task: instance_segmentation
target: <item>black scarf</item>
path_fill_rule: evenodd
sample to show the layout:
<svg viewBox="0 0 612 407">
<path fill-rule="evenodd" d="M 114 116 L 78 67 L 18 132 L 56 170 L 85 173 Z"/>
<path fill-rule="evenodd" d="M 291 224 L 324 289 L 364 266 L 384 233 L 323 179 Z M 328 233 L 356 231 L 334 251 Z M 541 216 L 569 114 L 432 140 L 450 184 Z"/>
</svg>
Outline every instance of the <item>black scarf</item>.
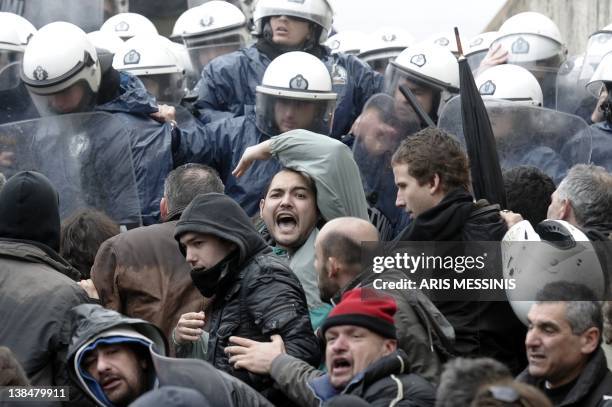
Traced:
<svg viewBox="0 0 612 407">
<path fill-rule="evenodd" d="M 287 52 L 294 51 L 300 51 L 309 53 L 314 56 L 320 59 L 324 56 L 325 52 L 324 48 L 322 46 L 318 45 L 305 49 L 300 46 L 296 47 L 283 47 L 273 43 L 265 38 L 259 38 L 255 46 L 258 50 L 260 52 L 267 56 L 270 60 L 274 60 L 277 57 Z"/>
<path fill-rule="evenodd" d="M 225 281 L 231 275 L 230 271 L 238 265 L 239 255 L 239 250 L 234 250 L 216 265 L 209 269 L 196 268 L 191 270 L 191 277 L 194 284 L 205 298 L 210 298 L 217 294 L 219 290 L 223 290 L 225 285 Z"/>
<path fill-rule="evenodd" d="M 456 241 L 461 240 L 461 232 L 474 206 L 472 195 L 463 189 L 457 189 L 447 194 L 438 205 L 424 212 L 415 218 L 405 230 L 400 233 L 396 241 Z"/>
</svg>

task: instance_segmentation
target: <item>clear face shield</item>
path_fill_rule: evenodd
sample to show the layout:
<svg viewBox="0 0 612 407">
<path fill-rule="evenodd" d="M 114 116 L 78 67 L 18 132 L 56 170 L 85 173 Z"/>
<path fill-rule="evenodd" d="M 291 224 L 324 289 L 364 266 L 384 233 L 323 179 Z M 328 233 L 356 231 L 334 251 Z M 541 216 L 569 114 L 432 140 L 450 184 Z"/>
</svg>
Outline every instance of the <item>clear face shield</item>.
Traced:
<svg viewBox="0 0 612 407">
<path fill-rule="evenodd" d="M 185 76 L 180 72 L 174 72 L 174 73 L 147 75 L 140 75 L 139 78 L 143 83 L 149 92 L 160 102 L 180 103 L 185 94 Z"/>
<path fill-rule="evenodd" d="M 29 87 L 27 87 L 30 95 L 35 106 L 41 116 L 50 116 L 73 113 L 89 112 L 94 110 L 97 94 L 92 91 L 85 80 L 80 80 L 63 90 L 52 94 L 42 94 L 36 93 Z"/>
<path fill-rule="evenodd" d="M 193 68 L 199 73 L 213 59 L 219 56 L 233 52 L 243 47 L 247 43 L 248 33 L 244 27 L 230 32 L 222 33 L 213 36 L 183 37 L 184 42 L 188 52 Z"/>
<path fill-rule="evenodd" d="M 436 122 L 439 114 L 445 103 L 453 97 L 456 93 L 449 91 L 443 83 L 426 78 L 409 72 L 400 68 L 393 63 L 388 64 L 385 74 L 385 93 L 389 94 L 395 99 L 397 112 L 402 117 L 408 118 L 415 112 L 406 98 L 401 92 L 399 87 L 404 86 L 411 90 L 424 112 L 428 114 L 433 121 Z"/>
<path fill-rule="evenodd" d="M 556 81 L 558 72 L 562 65 L 566 59 L 566 48 L 561 44 L 549 38 L 532 34 L 514 34 L 499 38 L 494 44 L 500 43 L 505 50 L 509 53 L 507 63 L 519 65 L 530 71 L 537 79 L 541 87 L 544 98 L 544 106 L 554 108 L 556 104 Z"/>
<path fill-rule="evenodd" d="M 561 67 L 557 75 L 556 106 L 556 110 L 576 115 L 585 120 L 589 120 L 597 103 L 596 93 L 592 94 L 587 90 L 586 85 L 590 78 L 581 78 L 584 60 L 584 56 L 575 56 L 567 59 Z"/>
<path fill-rule="evenodd" d="M 488 52 L 488 49 L 485 49 L 485 50 L 473 53 L 467 56 L 467 60 L 472 72 L 474 72 L 479 68 L 481 63 L 484 59 Z"/>
<path fill-rule="evenodd" d="M 336 99 L 301 99 L 291 98 L 257 92 L 256 99 L 256 123 L 259 130 L 268 135 L 272 136 L 296 129 L 305 129 L 319 134 L 330 135 L 333 121 Z"/>
<path fill-rule="evenodd" d="M 608 31 L 602 31 L 592 34 L 588 41 L 584 58 L 579 77 L 584 83 L 588 82 L 594 73 L 605 54 L 612 51 L 612 32 Z"/>
<path fill-rule="evenodd" d="M 0 52 L 0 71 L 9 65 L 16 62 L 20 62 L 23 57 L 23 53 L 19 51 L 2 49 Z"/>
</svg>

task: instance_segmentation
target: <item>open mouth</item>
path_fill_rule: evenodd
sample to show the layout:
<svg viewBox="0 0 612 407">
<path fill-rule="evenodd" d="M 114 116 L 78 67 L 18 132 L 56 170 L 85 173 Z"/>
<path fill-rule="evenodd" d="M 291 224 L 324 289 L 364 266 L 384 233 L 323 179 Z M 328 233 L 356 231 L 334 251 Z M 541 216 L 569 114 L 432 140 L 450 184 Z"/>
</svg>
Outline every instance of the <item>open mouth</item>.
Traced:
<svg viewBox="0 0 612 407">
<path fill-rule="evenodd" d="M 349 360 L 345 358 L 340 357 L 333 360 L 331 368 L 333 374 L 340 374 L 349 373 L 351 369 L 352 365 L 350 361 Z"/>
<path fill-rule="evenodd" d="M 108 391 L 113 389 L 118 386 L 121 382 L 120 378 L 116 376 L 110 376 L 106 378 L 105 378 L 101 381 L 101 385 L 104 391 Z"/>
<path fill-rule="evenodd" d="M 527 355 L 530 362 L 539 362 L 545 359 L 546 358 L 545 355 L 541 354 L 531 353 Z"/>
<path fill-rule="evenodd" d="M 294 230 L 297 226 L 297 218 L 293 214 L 289 213 L 279 213 L 276 218 L 276 224 L 280 232 L 290 232 Z"/>
</svg>

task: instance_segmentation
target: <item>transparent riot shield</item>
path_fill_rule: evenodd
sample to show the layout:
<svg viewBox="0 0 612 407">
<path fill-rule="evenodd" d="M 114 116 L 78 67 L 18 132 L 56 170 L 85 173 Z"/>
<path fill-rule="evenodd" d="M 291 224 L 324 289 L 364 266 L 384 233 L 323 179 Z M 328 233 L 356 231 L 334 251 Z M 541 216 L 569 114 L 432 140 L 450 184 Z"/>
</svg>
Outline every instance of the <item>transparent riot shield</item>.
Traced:
<svg viewBox="0 0 612 407">
<path fill-rule="evenodd" d="M 36 118 L 39 116 L 27 90 L 22 82 L 20 78 L 21 62 L 15 62 L 0 69 L 0 124 Z"/>
<path fill-rule="evenodd" d="M 49 23 L 57 21 L 63 21 L 72 23 L 78 26 L 86 32 L 97 31 L 105 20 L 105 0 L 63 0 L 59 1 L 49 0 L 28 0 L 23 2 L 23 12 L 20 14 L 34 25 L 38 29 Z"/>
<path fill-rule="evenodd" d="M 556 93 L 556 110 L 567 113 L 576 115 L 588 122 L 597 103 L 597 98 L 587 91 L 586 86 L 590 78 L 583 76 L 584 68 L 583 70 L 584 56 L 580 55 L 569 58 L 562 66 L 557 76 Z"/>
<path fill-rule="evenodd" d="M 415 112 L 408 114 L 404 111 L 400 114 L 392 97 L 385 94 L 375 94 L 367 101 L 361 114 L 356 121 L 352 129 L 354 158 L 360 170 L 361 176 L 369 207 L 370 219 L 379 231 L 381 240 L 391 240 L 408 222 L 408 216 L 404 210 L 395 206 L 397 191 L 391 166 L 391 157 L 403 139 L 421 129 Z"/>
<path fill-rule="evenodd" d="M 591 158 L 592 140 L 590 129 L 584 120 L 577 116 L 549 109 L 523 105 L 519 103 L 493 99 L 485 99 L 485 104 L 496 141 L 502 171 L 521 165 L 535 166 L 550 176 L 557 183 L 564 177 L 568 169 L 579 163 L 589 163 Z M 440 116 L 439 127 L 457 136 L 465 146 L 462 124 L 460 97 L 454 97 L 445 107 Z M 577 135 L 581 135 L 573 144 L 571 155 L 565 145 Z"/>
<path fill-rule="evenodd" d="M 89 207 L 101 210 L 121 225 L 132 227 L 140 224 L 140 206 L 128 135 L 122 124 L 107 113 L 85 113 L 47 117 L 38 119 L 0 125 L 0 169 L 7 178 L 21 170 L 35 170 L 47 176 L 58 191 L 60 199 L 60 214 L 62 219 L 79 209 Z"/>
</svg>

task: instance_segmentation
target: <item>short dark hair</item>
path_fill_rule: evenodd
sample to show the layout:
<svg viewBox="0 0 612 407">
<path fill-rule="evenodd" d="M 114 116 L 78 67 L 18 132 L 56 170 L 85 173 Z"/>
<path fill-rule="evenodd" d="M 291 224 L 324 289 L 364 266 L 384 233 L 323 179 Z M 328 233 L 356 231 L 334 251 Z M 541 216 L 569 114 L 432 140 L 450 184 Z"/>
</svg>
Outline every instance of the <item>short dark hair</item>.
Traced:
<svg viewBox="0 0 612 407">
<path fill-rule="evenodd" d="M 555 302 L 561 302 L 566 304 L 566 318 L 571 328 L 574 335 L 579 335 L 592 327 L 596 327 L 601 334 L 603 331 L 603 318 L 602 307 L 599 302 L 594 300 L 596 296 L 592 290 L 583 284 L 573 283 L 566 281 L 557 281 L 545 285 L 536 295 L 536 303 Z"/>
<path fill-rule="evenodd" d="M 71 265 L 81 272 L 83 278 L 89 279 L 90 275 L 90 271 L 99 248 L 102 243 L 120 232 L 119 225 L 112 220 L 104 213 L 94 209 L 86 208 L 76 212 L 62 222 L 60 238 L 60 256 L 67 260 Z"/>
<path fill-rule="evenodd" d="M 409 164 L 409 175 L 415 178 L 421 186 L 432 180 L 436 173 L 440 178 L 440 185 L 445 193 L 457 188 L 469 189 L 470 178 L 468 158 L 458 141 L 452 136 L 440 129 L 429 127 L 406 138 L 400 145 L 392 157 L 392 165 Z"/>
<path fill-rule="evenodd" d="M 269 191 L 276 176 L 284 172 L 289 172 L 297 174 L 304 178 L 306 181 L 307 186 L 313 193 L 316 199 L 317 194 L 317 190 L 315 181 L 307 173 L 292 169 L 293 168 L 284 167 L 273 175 L 268 184 L 265 190 L 265 194 L 263 198 L 267 195 Z"/>
<path fill-rule="evenodd" d="M 172 213 L 184 210 L 195 197 L 200 194 L 204 194 L 213 192 L 218 193 L 224 193 L 224 186 L 216 170 L 206 165 L 194 163 L 187 163 L 171 171 L 166 178 L 164 185 L 164 195 L 166 198 L 168 206 L 168 212 Z"/>
<path fill-rule="evenodd" d="M 360 263 L 361 259 L 361 247 L 360 243 L 341 232 L 331 231 L 326 234 L 324 239 L 321 242 L 322 251 L 324 258 L 335 257 L 345 264 L 353 266 Z"/>
<path fill-rule="evenodd" d="M 473 359 L 458 357 L 446 363 L 440 378 L 440 383 L 437 390 L 435 407 L 469 406 L 475 397 L 481 386 L 493 383 L 499 380 L 508 379 L 512 379 L 512 375 L 509 369 L 505 365 L 498 361 L 490 358 L 479 358 Z"/>
<path fill-rule="evenodd" d="M 532 166 L 518 166 L 503 173 L 504 184 L 507 200 L 507 209 L 520 214 L 534 226 L 547 218 L 547 211 L 552 199 L 551 197 L 556 188 L 552 178 L 536 167 Z"/>
</svg>

